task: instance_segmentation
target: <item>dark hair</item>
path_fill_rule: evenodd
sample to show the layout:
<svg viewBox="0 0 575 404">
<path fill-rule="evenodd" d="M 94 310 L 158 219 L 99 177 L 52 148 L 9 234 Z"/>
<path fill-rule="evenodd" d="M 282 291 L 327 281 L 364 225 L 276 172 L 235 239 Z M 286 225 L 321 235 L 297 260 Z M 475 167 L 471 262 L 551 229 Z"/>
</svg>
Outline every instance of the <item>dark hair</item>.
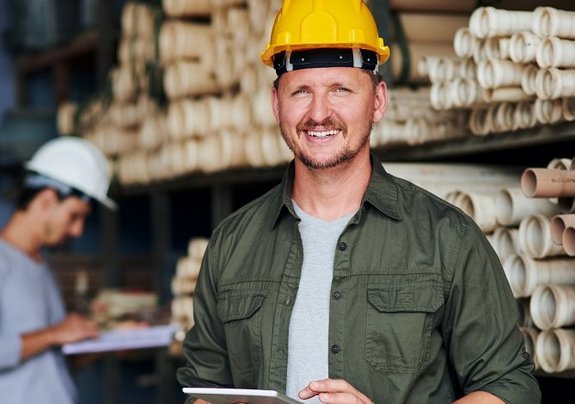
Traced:
<svg viewBox="0 0 575 404">
<path fill-rule="evenodd" d="M 46 189 L 50 189 L 55 192 L 59 201 L 62 201 L 67 198 L 72 196 L 81 198 L 89 203 L 92 203 L 92 198 L 73 187 L 68 186 L 48 177 L 32 172 L 26 172 L 25 176 L 22 178 L 20 190 L 17 194 L 15 208 L 17 210 L 26 210 L 39 193 Z"/>
<path fill-rule="evenodd" d="M 56 194 L 60 202 L 67 197 L 72 196 L 72 195 L 65 196 L 55 189 L 51 187 L 35 188 L 24 187 L 20 191 L 16 199 L 15 210 L 26 210 L 30 204 L 35 198 L 39 193 L 46 189 L 52 189 Z"/>
<path fill-rule="evenodd" d="M 22 188 L 19 192 L 16 199 L 15 210 L 26 210 L 29 206 L 31 202 L 39 193 L 46 188 Z"/>
<path fill-rule="evenodd" d="M 368 74 L 372 81 L 373 87 L 375 89 L 379 83 L 383 81 L 383 77 L 379 71 L 371 71 L 363 69 L 359 69 L 367 74 Z M 274 80 L 273 85 L 274 88 L 277 92 L 279 85 L 279 81 L 281 77 L 281 75 Z"/>
</svg>

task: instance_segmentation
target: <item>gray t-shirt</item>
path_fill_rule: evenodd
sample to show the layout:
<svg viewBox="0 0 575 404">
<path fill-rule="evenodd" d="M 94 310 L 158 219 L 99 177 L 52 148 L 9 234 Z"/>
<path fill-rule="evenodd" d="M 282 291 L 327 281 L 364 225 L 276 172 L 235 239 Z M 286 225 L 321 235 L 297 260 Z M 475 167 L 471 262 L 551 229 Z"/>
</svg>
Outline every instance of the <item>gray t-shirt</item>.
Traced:
<svg viewBox="0 0 575 404">
<path fill-rule="evenodd" d="M 333 221 L 325 221 L 306 214 L 294 203 L 295 212 L 300 217 L 299 228 L 303 245 L 303 261 L 300 283 L 289 326 L 287 379 L 286 388 L 288 396 L 298 399 L 298 393 L 312 381 L 328 378 L 328 337 L 330 293 L 333 273 L 334 256 L 338 238 L 355 212 Z M 318 397 L 304 401 L 308 403 L 320 403 Z"/>
<path fill-rule="evenodd" d="M 0 402 L 4 404 L 19 404 L 31 402 L 40 402 L 44 404 L 72 404 L 75 400 L 76 390 L 59 347 L 47 350 L 22 362 L 20 358 L 21 347 L 21 334 L 44 328 L 63 320 L 65 313 L 59 289 L 50 271 L 45 265 L 34 261 L 5 241 L 0 240 Z"/>
</svg>

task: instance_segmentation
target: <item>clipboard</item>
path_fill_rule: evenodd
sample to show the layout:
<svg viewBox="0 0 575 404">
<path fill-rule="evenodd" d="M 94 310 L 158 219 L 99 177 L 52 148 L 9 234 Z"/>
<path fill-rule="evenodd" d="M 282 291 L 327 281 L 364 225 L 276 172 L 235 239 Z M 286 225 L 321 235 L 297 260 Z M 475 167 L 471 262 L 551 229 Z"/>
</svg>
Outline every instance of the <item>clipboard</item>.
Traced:
<svg viewBox="0 0 575 404">
<path fill-rule="evenodd" d="M 86 353 L 101 352 L 159 347 L 168 346 L 173 340 L 173 336 L 180 328 L 176 325 L 158 325 L 145 328 L 124 329 L 102 332 L 99 337 L 72 343 L 62 345 L 62 352 L 67 355 Z"/>
<path fill-rule="evenodd" d="M 274 390 L 248 389 L 224 388 L 200 388 L 184 387 L 183 392 L 192 396 L 209 402 L 212 404 L 233 404 L 237 403 L 258 404 L 301 404 L 300 402 Z"/>
</svg>

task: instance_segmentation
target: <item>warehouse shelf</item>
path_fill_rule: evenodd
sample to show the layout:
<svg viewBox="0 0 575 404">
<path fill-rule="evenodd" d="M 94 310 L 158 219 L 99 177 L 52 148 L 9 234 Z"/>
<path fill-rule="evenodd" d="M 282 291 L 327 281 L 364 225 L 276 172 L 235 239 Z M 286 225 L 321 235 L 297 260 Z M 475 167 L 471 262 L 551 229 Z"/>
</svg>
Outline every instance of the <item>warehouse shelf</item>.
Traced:
<svg viewBox="0 0 575 404">
<path fill-rule="evenodd" d="M 562 143 L 570 143 L 571 148 L 575 139 L 575 124 L 571 122 L 564 122 L 554 125 L 547 125 L 519 131 L 477 136 L 470 134 L 466 137 L 445 141 L 414 146 L 397 146 L 381 149 L 379 153 L 385 161 L 414 161 L 431 160 L 475 154 L 480 154 L 503 151 L 511 149 L 545 146 L 552 146 L 557 152 L 557 147 Z M 575 154 L 575 148 L 567 151 Z"/>
<path fill-rule="evenodd" d="M 447 158 L 465 158 L 482 154 L 489 155 L 494 152 L 503 152 L 524 148 L 540 154 L 543 146 L 549 146 L 555 155 L 559 150 L 569 153 L 568 157 L 575 153 L 575 124 L 570 122 L 564 122 L 554 125 L 547 125 L 525 130 L 480 136 L 469 135 L 461 138 L 413 146 L 405 145 L 386 146 L 374 149 L 374 153 L 384 162 L 416 162 L 440 160 Z M 249 183 L 260 183 L 280 180 L 286 165 L 281 166 L 261 168 L 244 168 L 212 173 L 195 173 L 162 181 L 153 182 L 149 184 L 127 185 L 119 186 L 119 195 L 125 195 L 143 194 L 154 191 L 168 192 L 180 189 L 216 186 L 239 185 Z M 517 157 L 525 163 L 533 164 L 532 160 L 528 160 L 524 155 Z M 541 155 L 542 161 L 549 161 L 548 155 Z M 559 148 L 564 144 L 571 147 L 563 149 Z"/>
<path fill-rule="evenodd" d="M 59 63 L 68 62 L 76 58 L 85 56 L 87 54 L 95 52 L 99 43 L 99 34 L 95 31 L 91 30 L 82 33 L 67 44 L 36 52 L 24 54 L 17 61 L 17 69 L 20 74 L 26 75 L 52 66 Z"/>
<path fill-rule="evenodd" d="M 24 108 L 28 106 L 28 83 L 31 76 L 46 71 L 51 71 L 54 84 L 54 100 L 56 106 L 63 102 L 68 100 L 71 92 L 71 73 L 73 69 L 78 68 L 87 69 L 93 73 L 99 88 L 103 87 L 116 56 L 116 43 L 119 37 L 119 32 L 112 17 L 114 4 L 112 0 L 100 0 L 98 4 L 98 19 L 96 27 L 81 32 L 66 42 L 44 49 L 22 53 L 16 59 L 15 67 L 16 89 L 16 97 L 18 108 Z"/>
<path fill-rule="evenodd" d="M 103 241 L 103 249 L 98 263 L 102 267 L 101 282 L 109 286 L 119 286 L 127 272 L 123 269 L 124 253 L 119 252 L 121 220 L 128 210 L 131 217 L 138 216 L 138 220 L 150 222 L 151 249 L 146 257 L 149 274 L 146 280 L 162 295 L 171 275 L 178 228 L 187 227 L 184 232 L 191 237 L 198 234 L 205 235 L 204 220 L 197 221 L 197 216 L 204 215 L 212 228 L 254 194 L 263 193 L 280 181 L 285 169 L 285 164 L 277 167 L 245 168 L 212 173 L 194 173 L 148 184 L 130 185 L 113 184 L 111 197 L 118 201 L 120 213 L 100 208 L 99 217 Z M 552 157 L 572 157 L 575 153 L 575 123 L 560 123 L 521 131 L 492 134 L 482 137 L 467 134 L 462 138 L 417 145 L 391 145 L 374 149 L 375 154 L 384 162 L 410 162 L 485 161 L 509 164 L 529 165 L 546 163 Z M 54 100 L 58 103 L 69 98 L 70 69 L 87 65 L 94 73 L 100 86 L 104 83 L 115 56 L 113 45 L 120 35 L 112 27 L 112 18 L 99 18 L 100 29 L 84 33 L 66 44 L 22 57 L 16 62 L 18 106 L 26 107 L 27 78 L 41 71 L 51 71 L 54 79 Z M 156 363 L 160 380 L 156 397 L 156 403 L 174 403 L 172 385 L 176 366 L 182 358 L 170 356 L 163 350 L 158 350 Z M 115 395 L 120 388 L 120 367 L 115 358 L 109 358 L 107 379 L 110 389 L 106 396 L 106 404 L 117 404 Z M 389 2 L 384 2 L 376 10 L 383 37 L 388 38 Z M 575 378 L 575 371 L 553 374 L 537 372 L 536 376 L 547 379 Z M 130 198 L 146 204 L 146 213 L 136 212 L 128 202 Z M 526 9 L 532 9 L 535 3 L 529 2 L 505 1 Z M 392 78 L 391 63 L 384 65 L 384 76 Z M 546 5 L 561 3 L 562 8 L 572 8 L 566 0 L 557 0 Z M 111 10 L 113 1 L 102 0 L 103 7 Z M 432 8 L 429 3 L 420 1 L 425 7 Z M 198 193 L 198 201 L 190 197 Z M 184 211 L 182 204 L 189 204 Z M 467 2 L 474 7 L 475 2 Z"/>
<path fill-rule="evenodd" d="M 575 379 L 575 370 L 567 370 L 562 372 L 554 373 L 548 373 L 544 372 L 541 370 L 535 370 L 534 375 L 538 377 L 553 378 L 562 378 Z"/>
</svg>

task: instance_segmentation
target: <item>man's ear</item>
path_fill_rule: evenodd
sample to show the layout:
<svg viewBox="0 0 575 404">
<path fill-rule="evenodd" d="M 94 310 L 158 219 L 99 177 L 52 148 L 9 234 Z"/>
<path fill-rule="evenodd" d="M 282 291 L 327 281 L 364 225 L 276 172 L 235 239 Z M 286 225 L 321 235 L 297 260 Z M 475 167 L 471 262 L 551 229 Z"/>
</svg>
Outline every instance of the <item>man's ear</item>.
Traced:
<svg viewBox="0 0 575 404">
<path fill-rule="evenodd" d="M 271 97 L 272 109 L 277 123 L 279 123 L 279 108 L 278 91 L 274 86 L 272 89 Z"/>
<path fill-rule="evenodd" d="M 31 206 L 43 209 L 48 209 L 53 207 L 59 203 L 59 199 L 56 191 L 50 188 L 46 188 L 41 191 L 37 193 L 36 197 L 32 200 Z"/>
<path fill-rule="evenodd" d="M 375 92 L 375 96 L 374 111 L 373 122 L 375 123 L 380 121 L 383 117 L 387 107 L 387 91 L 386 82 L 382 81 L 378 83 Z"/>
</svg>

